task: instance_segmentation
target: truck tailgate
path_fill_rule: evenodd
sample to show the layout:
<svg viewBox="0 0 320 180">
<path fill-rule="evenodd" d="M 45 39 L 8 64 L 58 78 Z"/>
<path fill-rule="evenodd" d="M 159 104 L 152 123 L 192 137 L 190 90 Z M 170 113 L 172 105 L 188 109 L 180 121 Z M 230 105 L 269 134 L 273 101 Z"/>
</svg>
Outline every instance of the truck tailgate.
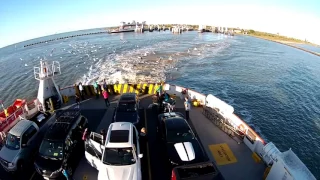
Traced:
<svg viewBox="0 0 320 180">
<path fill-rule="evenodd" d="M 178 166 L 176 167 L 172 170 L 176 177 L 176 180 L 224 180 L 224 179 L 219 171 L 215 165 L 211 162 L 205 162 L 203 163 L 192 164 L 190 165 Z"/>
</svg>

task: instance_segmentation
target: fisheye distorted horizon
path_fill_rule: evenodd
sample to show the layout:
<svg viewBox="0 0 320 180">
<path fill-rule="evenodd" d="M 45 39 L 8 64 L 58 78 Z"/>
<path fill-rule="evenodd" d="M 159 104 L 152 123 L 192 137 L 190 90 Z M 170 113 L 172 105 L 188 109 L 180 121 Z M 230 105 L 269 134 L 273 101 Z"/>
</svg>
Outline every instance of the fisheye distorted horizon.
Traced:
<svg viewBox="0 0 320 180">
<path fill-rule="evenodd" d="M 289 1 L 287 0 L 279 2 L 274 0 L 268 1 L 258 1 L 246 0 L 240 1 L 230 0 L 224 1 L 210 0 L 201 0 L 197 1 L 185 0 L 171 1 L 167 0 L 159 1 L 149 1 L 145 0 L 135 1 L 106 1 L 102 0 L 90 1 L 82 0 L 78 1 L 74 0 L 66 1 L 44 1 L 36 0 L 26 1 L 19 0 L 15 1 L 4 1 L 0 2 L 0 22 L 1 26 L 0 33 L 0 47 L 6 46 L 23 41 L 52 34 L 78 30 L 104 27 L 117 25 L 122 21 L 128 22 L 133 20 L 140 21 L 147 21 L 147 23 L 155 24 L 159 23 L 200 24 L 220 26 L 237 27 L 248 29 L 252 29 L 279 34 L 309 41 L 320 45 L 320 38 L 317 34 L 320 30 L 320 13 L 318 10 L 320 7 L 320 1 L 314 0 L 309 0 L 305 1 L 297 0 Z"/>
</svg>

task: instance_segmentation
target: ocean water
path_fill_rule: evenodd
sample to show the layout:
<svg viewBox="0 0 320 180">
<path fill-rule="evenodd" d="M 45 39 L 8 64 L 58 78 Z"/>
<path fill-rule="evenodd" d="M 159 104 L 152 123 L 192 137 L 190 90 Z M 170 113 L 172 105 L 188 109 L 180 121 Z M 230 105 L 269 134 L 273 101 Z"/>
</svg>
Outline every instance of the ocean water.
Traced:
<svg viewBox="0 0 320 180">
<path fill-rule="evenodd" d="M 55 60 L 61 63 L 62 74 L 56 78 L 57 83 L 62 87 L 81 82 L 89 83 L 93 80 L 101 80 L 105 78 L 110 82 L 116 81 L 127 82 L 147 80 L 158 81 L 163 80 L 207 94 L 213 94 L 235 107 L 235 112 L 259 133 L 267 142 L 272 141 L 282 152 L 291 148 L 295 152 L 317 178 L 320 178 L 320 57 L 280 44 L 251 37 L 243 36 L 237 36 L 231 37 L 218 34 L 207 33 L 187 32 L 180 35 L 174 35 L 169 32 L 156 32 L 140 34 L 131 33 L 119 34 L 101 34 L 65 39 L 23 48 L 23 45 L 72 34 L 80 34 L 89 31 L 79 31 L 66 34 L 60 34 L 20 43 L 0 49 L 0 61 L 1 65 L 0 76 L 0 98 L 7 106 L 17 98 L 35 99 L 37 92 L 38 81 L 34 79 L 33 67 L 38 65 L 40 59 Z M 145 56 L 152 60 L 146 61 Z"/>
</svg>

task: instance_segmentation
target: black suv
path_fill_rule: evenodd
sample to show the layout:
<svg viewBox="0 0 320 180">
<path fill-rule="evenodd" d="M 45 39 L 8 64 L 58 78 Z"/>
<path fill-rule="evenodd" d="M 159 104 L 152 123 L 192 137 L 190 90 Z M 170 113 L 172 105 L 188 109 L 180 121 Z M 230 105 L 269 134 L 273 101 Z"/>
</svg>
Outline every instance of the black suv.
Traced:
<svg viewBox="0 0 320 180">
<path fill-rule="evenodd" d="M 202 146 L 193 132 L 188 123 L 184 118 L 182 114 L 174 112 L 172 113 L 163 113 L 158 116 L 159 125 L 158 130 L 159 135 L 162 141 L 165 145 L 170 163 L 172 167 L 191 164 L 196 163 L 205 162 L 209 160 Z"/>
<path fill-rule="evenodd" d="M 139 100 L 136 94 L 134 93 L 124 93 L 126 94 L 122 94 L 119 100 L 116 108 L 114 114 L 114 122 L 130 122 L 136 125 L 138 124 L 140 120 L 139 113 Z"/>
<path fill-rule="evenodd" d="M 88 127 L 88 121 L 85 117 L 81 115 L 79 110 L 64 110 L 62 111 L 57 111 L 56 115 L 56 119 L 54 123 L 49 127 L 45 134 L 39 149 L 39 153 L 36 159 L 35 164 L 35 168 L 38 173 L 44 177 L 51 179 L 52 178 L 54 179 L 60 177 L 62 174 L 62 168 L 66 168 L 70 176 L 72 174 L 77 162 L 82 156 L 84 144 L 82 140 L 82 136 L 84 129 Z"/>
</svg>

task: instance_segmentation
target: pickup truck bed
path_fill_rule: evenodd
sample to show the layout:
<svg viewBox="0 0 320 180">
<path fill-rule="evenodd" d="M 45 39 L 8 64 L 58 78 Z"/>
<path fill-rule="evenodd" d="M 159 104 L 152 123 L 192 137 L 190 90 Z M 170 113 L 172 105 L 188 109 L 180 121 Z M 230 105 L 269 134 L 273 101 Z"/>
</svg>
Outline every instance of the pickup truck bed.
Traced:
<svg viewBox="0 0 320 180">
<path fill-rule="evenodd" d="M 178 166 L 173 169 L 172 171 L 173 171 L 175 175 L 177 180 L 225 180 L 212 162 L 208 161 L 208 162 L 194 164 L 182 166 Z"/>
</svg>

